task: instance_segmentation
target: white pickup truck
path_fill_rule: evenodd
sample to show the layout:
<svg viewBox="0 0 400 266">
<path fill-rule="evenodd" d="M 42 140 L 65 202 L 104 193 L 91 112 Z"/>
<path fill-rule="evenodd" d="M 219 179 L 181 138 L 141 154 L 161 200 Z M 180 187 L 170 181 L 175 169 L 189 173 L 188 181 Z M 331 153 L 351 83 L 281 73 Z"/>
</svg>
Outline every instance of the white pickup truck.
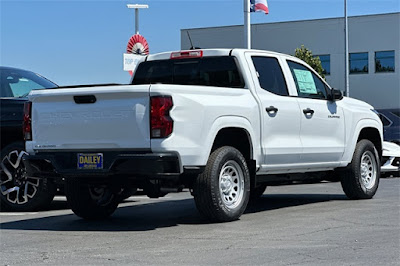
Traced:
<svg viewBox="0 0 400 266">
<path fill-rule="evenodd" d="M 23 158 L 28 174 L 64 183 L 66 196 L 74 213 L 86 219 L 97 219 L 110 216 L 118 206 L 123 192 L 131 187 L 141 188 L 151 197 L 160 197 L 169 192 L 190 188 L 199 212 L 209 220 L 218 222 L 238 219 L 244 211 L 250 199 L 262 195 L 267 185 L 278 185 L 306 179 L 341 181 L 344 192 L 351 200 L 372 198 L 378 188 L 382 150 L 382 122 L 369 104 L 349 98 L 344 98 L 339 90 L 332 89 L 315 71 L 302 61 L 292 56 L 266 51 L 235 49 L 209 49 L 163 53 L 146 56 L 136 69 L 130 85 L 86 86 L 32 91 L 25 107 L 24 127 L 27 155 Z"/>
</svg>

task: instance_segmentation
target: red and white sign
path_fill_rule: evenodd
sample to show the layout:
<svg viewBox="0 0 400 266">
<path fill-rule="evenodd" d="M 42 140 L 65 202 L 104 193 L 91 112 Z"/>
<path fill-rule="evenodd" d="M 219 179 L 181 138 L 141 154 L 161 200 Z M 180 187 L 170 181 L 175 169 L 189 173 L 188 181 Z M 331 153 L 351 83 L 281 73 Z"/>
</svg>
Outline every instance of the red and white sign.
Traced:
<svg viewBox="0 0 400 266">
<path fill-rule="evenodd" d="M 128 42 L 127 47 L 127 53 L 137 54 L 142 55 L 148 55 L 149 53 L 149 47 L 147 41 L 143 36 L 139 34 L 136 34 L 132 36 Z"/>
</svg>

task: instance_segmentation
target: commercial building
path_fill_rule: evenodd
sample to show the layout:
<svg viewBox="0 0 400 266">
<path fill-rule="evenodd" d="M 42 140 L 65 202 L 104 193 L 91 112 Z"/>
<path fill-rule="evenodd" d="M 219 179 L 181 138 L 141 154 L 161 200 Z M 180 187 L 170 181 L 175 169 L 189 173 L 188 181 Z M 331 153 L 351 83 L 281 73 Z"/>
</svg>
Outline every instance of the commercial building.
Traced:
<svg viewBox="0 0 400 266">
<path fill-rule="evenodd" d="M 349 17 L 349 79 L 350 97 L 360 99 L 370 103 L 376 108 L 400 108 L 400 12 L 386 14 L 368 15 Z M 275 51 L 288 54 L 294 54 L 295 49 L 303 45 L 312 51 L 314 55 L 319 55 L 326 73 L 326 79 L 331 86 L 345 91 L 344 17 L 323 19 L 256 24 L 251 25 L 252 37 L 252 48 Z M 187 49 L 191 47 L 187 32 L 189 32 L 194 46 L 205 48 L 239 48 L 244 47 L 244 40 L 243 25 L 222 27 L 181 29 L 181 49 Z"/>
</svg>

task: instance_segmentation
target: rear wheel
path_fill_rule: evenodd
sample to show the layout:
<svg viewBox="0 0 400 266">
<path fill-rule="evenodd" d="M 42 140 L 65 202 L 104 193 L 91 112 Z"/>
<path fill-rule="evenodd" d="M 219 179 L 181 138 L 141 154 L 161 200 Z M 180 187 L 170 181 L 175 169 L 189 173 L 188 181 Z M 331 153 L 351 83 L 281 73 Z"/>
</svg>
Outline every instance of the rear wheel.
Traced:
<svg viewBox="0 0 400 266">
<path fill-rule="evenodd" d="M 56 192 L 56 185 L 52 180 L 29 176 L 27 174 L 22 159 L 23 155 L 27 154 L 23 142 L 16 142 L 10 144 L 1 150 L 0 160 L 1 158 L 0 179 L 0 191 L 1 209 L 8 211 L 33 211 L 43 209 L 49 206 L 53 199 Z"/>
<path fill-rule="evenodd" d="M 196 180 L 194 188 L 194 196 L 196 205 L 200 213 L 205 217 L 211 221 L 218 222 L 232 221 L 238 219 L 242 214 L 246 208 L 249 199 L 250 179 L 250 174 L 244 157 L 238 150 L 232 147 L 226 146 L 216 149 L 210 156 L 205 170 Z"/>
<path fill-rule="evenodd" d="M 351 163 L 343 174 L 341 181 L 343 190 L 348 198 L 353 199 L 371 199 L 375 194 L 379 185 L 380 169 L 379 156 L 372 142 L 368 140 L 360 140 L 357 144 Z"/>
<path fill-rule="evenodd" d="M 114 213 L 120 201 L 119 192 L 106 185 L 94 185 L 86 184 L 78 178 L 66 178 L 65 193 L 69 204 L 73 212 L 78 216 L 82 218 L 91 220 L 107 218 Z"/>
</svg>

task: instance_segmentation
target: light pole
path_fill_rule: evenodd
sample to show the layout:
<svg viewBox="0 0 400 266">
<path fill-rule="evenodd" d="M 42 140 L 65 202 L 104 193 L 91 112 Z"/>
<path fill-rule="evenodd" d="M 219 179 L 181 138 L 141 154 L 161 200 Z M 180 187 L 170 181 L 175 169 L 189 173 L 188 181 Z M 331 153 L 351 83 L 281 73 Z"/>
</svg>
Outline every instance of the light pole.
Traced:
<svg viewBox="0 0 400 266">
<path fill-rule="evenodd" d="M 127 7 L 130 9 L 135 9 L 135 34 L 139 34 L 139 9 L 147 8 L 149 7 L 148 5 L 140 4 L 127 4 Z"/>
</svg>

